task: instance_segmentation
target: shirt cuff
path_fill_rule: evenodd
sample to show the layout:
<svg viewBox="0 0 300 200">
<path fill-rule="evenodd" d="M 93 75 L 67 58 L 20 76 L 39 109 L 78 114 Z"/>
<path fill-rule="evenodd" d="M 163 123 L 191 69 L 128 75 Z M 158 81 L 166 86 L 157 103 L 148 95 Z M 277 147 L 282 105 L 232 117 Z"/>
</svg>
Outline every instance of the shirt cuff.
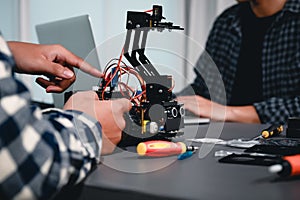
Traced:
<svg viewBox="0 0 300 200">
<path fill-rule="evenodd" d="M 100 161 L 102 145 L 102 131 L 100 123 L 94 118 L 89 115 L 84 113 L 80 111 L 72 110 L 67 110 L 66 113 L 71 113 L 74 117 L 73 119 L 75 124 L 74 124 L 77 131 L 79 137 L 81 141 L 88 151 L 90 153 L 95 156 L 97 163 L 101 162 Z M 76 123 L 76 122 L 80 122 L 81 123 Z"/>
<path fill-rule="evenodd" d="M 43 110 L 43 113 L 52 112 L 56 112 L 65 117 L 72 119 L 72 125 L 75 129 L 74 132 L 78 137 L 79 139 L 90 155 L 91 158 L 95 158 L 97 163 L 101 162 L 100 161 L 101 152 L 102 146 L 102 131 L 100 123 L 94 118 L 89 115 L 77 110 L 63 110 L 55 108 L 51 108 L 49 109 Z"/>
</svg>

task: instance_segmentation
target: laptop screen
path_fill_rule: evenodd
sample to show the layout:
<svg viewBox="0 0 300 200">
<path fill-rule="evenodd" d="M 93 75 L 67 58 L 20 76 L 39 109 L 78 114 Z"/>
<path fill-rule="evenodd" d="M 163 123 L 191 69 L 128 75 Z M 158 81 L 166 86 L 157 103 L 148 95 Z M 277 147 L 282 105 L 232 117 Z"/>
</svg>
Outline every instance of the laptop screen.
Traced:
<svg viewBox="0 0 300 200">
<path fill-rule="evenodd" d="M 75 54 L 88 62 L 88 63 L 97 68 L 100 69 L 100 66 L 98 54 L 96 48 L 89 15 L 84 15 L 70 18 L 36 25 L 36 31 L 39 43 L 42 44 L 60 44 Z M 91 90 L 94 85 L 100 81 L 95 78 L 80 71 L 75 69 L 76 77 L 76 82 L 66 91 L 77 90 Z M 55 107 L 62 108 L 64 103 L 64 94 L 53 94 L 53 99 Z"/>
</svg>

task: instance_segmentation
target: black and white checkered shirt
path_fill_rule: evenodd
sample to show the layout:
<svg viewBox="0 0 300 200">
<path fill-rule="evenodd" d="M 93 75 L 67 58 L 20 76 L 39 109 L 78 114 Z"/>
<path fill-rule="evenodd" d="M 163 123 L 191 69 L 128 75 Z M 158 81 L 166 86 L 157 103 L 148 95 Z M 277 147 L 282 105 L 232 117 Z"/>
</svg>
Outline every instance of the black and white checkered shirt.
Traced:
<svg viewBox="0 0 300 200">
<path fill-rule="evenodd" d="M 0 199 L 48 199 L 52 197 L 63 187 L 67 185 L 73 185 L 85 178 L 90 171 L 93 165 L 99 161 L 101 149 L 101 128 L 99 122 L 80 112 L 64 111 L 58 109 L 46 110 L 42 111 L 37 107 L 30 106 L 30 95 L 25 86 L 13 77 L 13 73 L 14 61 L 6 43 L 0 35 Z"/>
<path fill-rule="evenodd" d="M 294 116 L 300 117 L 300 0 L 287 0 L 283 10 L 277 15 L 275 20 L 266 34 L 263 44 L 262 61 L 262 91 L 263 101 L 253 103 L 262 123 L 285 123 L 289 117 Z M 241 24 L 239 12 L 242 4 L 236 4 L 222 13 L 215 22 L 206 44 L 206 50 L 209 54 L 203 53 L 200 57 L 195 68 L 197 76 L 194 82 L 191 86 L 197 94 L 206 97 L 223 104 L 230 104 L 230 102 L 239 56 L 242 38 Z M 192 93 L 187 88 L 179 95 L 186 95 Z M 217 65 L 217 70 L 212 67 Z M 215 64 L 211 63 L 211 57 Z"/>
</svg>

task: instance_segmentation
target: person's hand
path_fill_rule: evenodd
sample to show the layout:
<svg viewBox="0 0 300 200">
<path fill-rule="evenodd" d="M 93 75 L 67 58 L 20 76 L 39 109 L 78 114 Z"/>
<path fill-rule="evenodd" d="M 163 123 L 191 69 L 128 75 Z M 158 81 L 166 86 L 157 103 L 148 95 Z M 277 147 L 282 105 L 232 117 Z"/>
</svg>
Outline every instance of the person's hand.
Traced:
<svg viewBox="0 0 300 200">
<path fill-rule="evenodd" d="M 107 154 L 112 152 L 121 139 L 121 135 L 122 131 L 125 127 L 125 121 L 123 117 L 123 114 L 131 109 L 131 104 L 129 100 L 125 99 L 112 100 L 104 101 L 99 101 L 97 96 L 95 92 L 91 91 L 85 92 L 78 92 L 71 96 L 68 100 L 64 106 L 64 110 L 76 110 L 81 111 L 93 117 L 99 121 L 102 127 L 102 154 Z"/>
<path fill-rule="evenodd" d="M 60 45 L 44 45 L 28 43 L 20 42 L 11 42 L 7 42 L 13 55 L 16 63 L 16 67 L 15 71 L 19 73 L 24 73 L 38 75 L 43 75 L 49 78 L 49 80 L 40 77 L 35 80 L 39 85 L 46 89 L 46 92 L 51 92 L 55 93 L 62 92 L 66 89 L 75 81 L 76 77 L 73 70 L 73 67 L 79 68 L 81 70 L 91 75 L 99 78 L 103 76 L 103 74 L 95 68 L 94 68 L 80 58 L 75 55 Z"/>
<path fill-rule="evenodd" d="M 184 108 L 197 116 L 202 117 L 209 118 L 213 120 L 219 121 L 223 121 L 225 120 L 226 110 L 226 106 L 219 104 L 213 102 L 200 96 L 196 95 L 192 96 L 181 96 L 176 99 L 180 102 L 184 104 Z"/>
<path fill-rule="evenodd" d="M 182 96 L 177 98 L 178 101 L 184 104 L 184 108 L 190 111 L 196 115 L 197 116 L 202 117 L 209 118 L 216 121 L 227 121 L 247 123 L 260 123 L 260 120 L 255 108 L 253 105 L 237 106 L 226 106 L 216 103 L 197 95 L 193 95 L 195 96 Z"/>
</svg>

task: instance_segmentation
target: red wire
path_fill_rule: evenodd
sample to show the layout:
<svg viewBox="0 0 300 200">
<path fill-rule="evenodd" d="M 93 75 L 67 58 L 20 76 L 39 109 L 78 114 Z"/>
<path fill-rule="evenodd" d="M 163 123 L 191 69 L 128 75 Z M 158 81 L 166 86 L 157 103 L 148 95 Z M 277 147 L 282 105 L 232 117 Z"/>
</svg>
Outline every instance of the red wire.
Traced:
<svg viewBox="0 0 300 200">
<path fill-rule="evenodd" d="M 152 9 L 150 10 L 143 11 L 146 12 L 152 12 L 154 10 Z"/>
<path fill-rule="evenodd" d="M 140 97 L 147 92 L 145 91 L 141 92 L 141 93 L 137 95 L 132 98 L 131 99 L 131 100 L 136 99 Z"/>
<path fill-rule="evenodd" d="M 118 63 L 117 68 L 121 71 L 120 65 L 124 52 L 124 48 L 123 46 L 122 50 Z"/>
</svg>

